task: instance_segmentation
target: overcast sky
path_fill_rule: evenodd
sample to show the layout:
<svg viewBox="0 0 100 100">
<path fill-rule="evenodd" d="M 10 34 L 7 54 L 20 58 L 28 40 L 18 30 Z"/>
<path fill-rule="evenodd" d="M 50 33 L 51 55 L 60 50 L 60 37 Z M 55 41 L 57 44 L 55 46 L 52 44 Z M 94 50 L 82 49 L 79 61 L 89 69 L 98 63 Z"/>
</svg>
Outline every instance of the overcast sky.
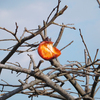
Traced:
<svg viewBox="0 0 100 100">
<path fill-rule="evenodd" d="M 83 36 L 91 55 L 93 61 L 96 51 L 96 49 L 100 48 L 100 9 L 98 5 L 96 0 L 62 0 L 60 7 L 61 10 L 65 5 L 68 5 L 68 9 L 64 12 L 64 14 L 56 19 L 55 22 L 60 24 L 64 23 L 65 24 L 75 24 L 71 26 L 77 27 L 76 28 L 76 30 L 66 28 L 64 31 L 61 41 L 58 46 L 59 50 L 73 40 L 74 42 L 73 44 L 68 47 L 64 50 L 63 50 L 61 55 L 59 58 L 61 64 L 66 64 L 67 62 L 67 60 L 73 61 L 77 61 L 84 62 L 84 46 L 81 40 L 80 34 L 79 32 L 79 28 L 81 29 L 82 33 Z M 43 21 L 44 20 L 46 20 L 49 14 L 52 10 L 57 4 L 57 0 L 0 0 L 0 27 L 4 27 L 12 31 L 15 31 L 15 23 L 16 21 L 19 27 L 18 32 L 18 37 L 20 37 L 25 27 L 28 29 L 37 29 L 38 25 L 41 25 L 42 27 Z M 27 53 L 19 55 L 15 54 L 14 55 L 9 61 L 22 63 L 21 64 L 23 68 L 24 67 L 27 68 L 30 59 L 27 57 Z M 52 38 L 52 41 L 56 42 L 55 41 L 59 33 L 60 29 L 60 27 L 53 25 L 54 26 L 50 26 L 47 30 L 48 34 L 48 36 Z M 2 73 L 2 77 L 0 77 L 0 79 L 4 78 L 8 83 L 13 84 L 14 81 L 16 85 L 18 83 L 15 79 L 17 74 L 16 73 L 9 75 L 10 72 L 9 72 L 5 70 Z M 0 30 L 0 39 L 5 38 L 14 38 L 10 34 L 4 31 Z M 28 96 L 18 95 L 17 95 L 7 99 L 10 100 L 17 100 L 22 98 L 25 100 L 30 100 L 26 97 Z M 1 44 L 0 42 L 0 49 L 8 47 L 13 45 L 13 43 L 11 43 L 7 44 L 6 42 L 2 42 Z M 41 59 L 37 53 L 38 52 L 33 52 L 31 53 L 33 56 L 35 60 L 36 58 L 36 64 Z M 4 52 L 0 51 L 0 60 L 2 60 L 8 52 Z M 53 100 L 53 98 L 47 98 L 39 96 L 38 98 L 36 97 L 35 96 L 35 100 L 41 100 L 46 99 Z M 41 41 L 39 35 L 38 37 L 33 39 L 31 42 L 39 42 Z M 47 67 L 49 63 L 47 61 L 42 65 L 45 67 Z M 24 75 L 21 75 L 18 79 L 24 77 Z M 100 56 L 100 51 L 97 57 L 98 59 Z M 97 96 L 98 98 L 98 93 Z M 1 80 L 0 81 L 1 84 Z"/>
</svg>

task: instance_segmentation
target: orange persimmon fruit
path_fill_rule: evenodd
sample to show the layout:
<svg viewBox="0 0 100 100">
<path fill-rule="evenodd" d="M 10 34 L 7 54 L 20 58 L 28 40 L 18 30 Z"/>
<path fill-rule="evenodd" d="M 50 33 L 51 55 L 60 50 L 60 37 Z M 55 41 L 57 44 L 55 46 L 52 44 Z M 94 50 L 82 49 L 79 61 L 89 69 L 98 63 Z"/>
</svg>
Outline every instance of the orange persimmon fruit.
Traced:
<svg viewBox="0 0 100 100">
<path fill-rule="evenodd" d="M 61 51 L 59 50 L 55 47 L 53 47 L 53 42 L 51 41 L 44 41 L 40 43 L 38 49 L 38 53 L 42 58 L 46 60 L 50 60 L 54 58 L 56 58 L 61 55 Z"/>
</svg>

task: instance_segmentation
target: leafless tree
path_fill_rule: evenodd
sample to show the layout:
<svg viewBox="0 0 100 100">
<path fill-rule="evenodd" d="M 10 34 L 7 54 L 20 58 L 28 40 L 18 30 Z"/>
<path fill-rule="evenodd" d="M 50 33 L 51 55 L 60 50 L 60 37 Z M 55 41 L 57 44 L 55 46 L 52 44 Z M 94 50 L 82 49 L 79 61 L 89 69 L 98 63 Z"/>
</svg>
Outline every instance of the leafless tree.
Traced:
<svg viewBox="0 0 100 100">
<path fill-rule="evenodd" d="M 98 88 L 97 85 L 100 80 L 99 81 L 100 71 L 100 62 L 99 64 L 100 59 L 97 59 L 98 49 L 97 50 L 93 62 L 89 52 L 89 51 L 82 35 L 81 30 L 79 28 L 80 36 L 85 47 L 84 54 L 84 59 L 85 57 L 84 64 L 78 61 L 68 61 L 69 64 L 63 65 L 62 66 L 60 62 L 57 58 L 55 59 L 49 60 L 51 66 L 46 68 L 40 69 L 41 65 L 45 60 L 40 60 L 37 66 L 35 63 L 35 61 L 33 56 L 29 54 L 26 56 L 30 58 L 29 66 L 27 69 L 22 67 L 19 63 L 8 62 L 9 58 L 13 56 L 13 54 L 17 52 L 19 54 L 21 54 L 25 52 L 32 52 L 35 50 L 37 50 L 39 43 L 30 44 L 27 40 L 33 39 L 33 38 L 38 36 L 36 35 L 40 35 L 43 41 L 47 37 L 49 37 L 46 30 L 49 26 L 53 24 L 58 26 L 61 27 L 58 38 L 54 44 L 54 48 L 55 46 L 56 48 L 59 43 L 63 33 L 64 29 L 67 28 L 74 29 L 75 31 L 75 27 L 71 27 L 67 24 L 65 25 L 63 24 L 61 25 L 57 23 L 55 23 L 55 19 L 61 15 L 66 11 L 68 7 L 66 4 L 61 10 L 59 9 L 60 3 L 62 1 L 58 0 L 58 4 L 57 5 L 51 12 L 46 21 L 43 21 L 43 25 L 41 28 L 40 24 L 37 29 L 29 30 L 26 28 L 25 27 L 24 31 L 20 37 L 19 39 L 17 36 L 18 27 L 17 23 L 15 23 L 16 27 L 15 32 L 13 32 L 5 28 L 0 27 L 0 29 L 5 31 L 13 35 L 14 37 L 14 39 L 4 39 L 0 40 L 0 42 L 5 41 L 14 41 L 18 42 L 13 46 L 5 49 L 0 49 L 0 50 L 9 51 L 9 52 L 4 59 L 2 59 L 0 66 L 0 71 L 1 73 L 2 69 L 6 69 L 17 72 L 19 76 L 22 73 L 26 74 L 26 76 L 23 82 L 20 78 L 18 81 L 20 82 L 20 85 L 15 85 L 7 83 L 6 80 L 1 80 L 5 82 L 5 84 L 0 84 L 1 87 L 2 85 L 2 88 L 0 96 L 0 100 L 5 100 L 8 98 L 9 98 L 14 95 L 20 93 L 18 94 L 28 95 L 28 97 L 32 99 L 35 96 L 41 95 L 64 100 L 82 100 L 80 99 L 87 100 L 91 100 L 95 99 L 95 95 L 98 90 L 99 90 L 100 86 Z M 67 86 L 66 81 L 69 81 L 76 90 L 78 92 L 75 92 L 71 91 L 71 88 L 66 87 L 66 89 L 62 87 L 65 85 Z M 15 87 L 17 88 L 11 91 L 5 90 L 4 91 L 4 87 Z M 71 44 L 74 41 L 71 41 L 71 42 L 61 49 L 60 48 L 61 51 Z M 76 77 L 83 77 L 87 80 L 84 80 L 86 81 L 80 80 Z M 28 81 L 30 77 L 35 77 L 33 78 L 35 79 L 30 82 Z M 93 83 L 89 84 L 89 79 L 91 76 L 92 80 Z M 82 85 L 82 87 L 78 82 L 78 81 L 82 82 L 86 85 Z M 73 93 L 77 94 L 77 98 L 73 97 Z M 25 47 L 25 49 L 23 50 L 18 49 L 21 47 Z M 54 13 L 55 11 L 55 13 L 51 19 L 51 15 Z M 26 36 L 24 35 L 28 33 L 30 35 Z M 66 78 L 65 79 L 61 79 L 62 76 Z M 47 72 L 46 74 L 43 72 Z M 84 86 L 85 88 L 85 89 L 83 88 Z M 31 69 L 32 66 L 32 71 Z M 27 50 L 26 48 L 27 46 Z"/>
</svg>

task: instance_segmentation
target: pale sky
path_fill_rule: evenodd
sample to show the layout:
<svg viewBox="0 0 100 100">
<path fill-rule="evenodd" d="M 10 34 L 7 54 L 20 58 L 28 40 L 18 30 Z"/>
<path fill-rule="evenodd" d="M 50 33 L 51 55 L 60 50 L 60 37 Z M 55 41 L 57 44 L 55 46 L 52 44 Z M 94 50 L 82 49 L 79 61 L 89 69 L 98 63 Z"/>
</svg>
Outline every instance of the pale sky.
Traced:
<svg viewBox="0 0 100 100">
<path fill-rule="evenodd" d="M 77 27 L 76 28 L 76 30 L 66 28 L 64 31 L 61 41 L 58 46 L 59 50 L 73 40 L 74 42 L 73 44 L 68 47 L 64 50 L 63 50 L 61 55 L 59 58 L 59 62 L 60 60 L 61 64 L 67 64 L 67 60 L 72 61 L 77 61 L 84 62 L 84 46 L 81 40 L 80 34 L 79 32 L 79 28 L 81 29 L 82 33 L 83 36 L 91 55 L 93 61 L 96 51 L 96 49 L 100 48 L 100 9 L 96 0 L 62 0 L 60 8 L 61 9 L 66 5 L 68 5 L 68 9 L 65 11 L 63 15 L 58 17 L 55 21 L 56 23 L 63 24 L 61 23 L 68 24 L 75 24 L 71 26 Z M 43 20 L 47 21 L 46 20 L 48 16 L 52 10 L 57 4 L 57 0 L 0 0 L 0 27 L 4 27 L 12 31 L 15 31 L 15 23 L 16 21 L 19 27 L 18 32 L 18 37 L 20 37 L 23 32 L 25 26 L 28 29 L 36 29 L 40 24 L 42 27 Z M 13 57 L 11 57 L 9 61 L 22 63 L 21 64 L 23 68 L 24 67 L 27 68 L 30 60 L 27 56 L 28 53 L 24 53 L 26 54 L 17 55 L 19 54 L 14 54 Z M 15 80 L 17 75 L 16 73 L 12 74 L 10 74 L 10 72 L 5 70 L 4 69 L 0 78 L 0 84 L 1 82 L 2 84 L 1 79 L 2 79 L 6 80 L 8 83 L 13 84 L 18 84 L 20 83 L 16 80 Z M 60 27 L 54 25 L 52 26 L 51 26 L 47 29 L 48 35 L 52 40 L 53 41 L 55 42 L 57 36 L 58 36 L 60 29 Z M 30 100 L 27 96 L 21 95 L 16 95 L 6 100 L 17 100 L 19 99 Z M 0 30 L 0 35 L 1 33 L 0 39 L 5 38 L 14 38 L 10 34 L 4 31 Z M 13 43 L 6 44 L 8 43 L 5 42 L 1 42 L 0 45 L 0 49 L 2 49 L 13 45 Z M 38 52 L 33 52 L 29 54 L 32 54 L 37 64 L 40 59 L 41 59 L 37 53 Z M 41 100 L 45 99 L 54 100 L 56 99 L 41 96 L 37 97 L 39 98 L 35 97 L 35 100 Z M 0 60 L 1 60 L 5 57 L 8 52 L 2 51 L 0 51 Z M 30 42 L 39 42 L 41 41 L 39 35 L 38 37 L 31 40 Z M 41 66 L 48 67 L 48 63 L 47 61 Z M 17 77 L 17 79 L 21 78 L 22 80 L 24 77 L 24 75 L 20 75 L 22 76 Z M 100 59 L 100 53 L 99 51 L 97 58 Z M 99 97 L 99 91 L 96 96 Z"/>
</svg>

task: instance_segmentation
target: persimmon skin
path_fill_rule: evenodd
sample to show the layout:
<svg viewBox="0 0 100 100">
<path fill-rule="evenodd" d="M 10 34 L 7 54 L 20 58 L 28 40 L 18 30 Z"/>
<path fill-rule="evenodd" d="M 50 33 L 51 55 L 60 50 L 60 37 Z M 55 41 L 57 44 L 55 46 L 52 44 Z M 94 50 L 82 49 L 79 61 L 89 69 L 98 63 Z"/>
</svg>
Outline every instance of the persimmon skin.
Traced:
<svg viewBox="0 0 100 100">
<path fill-rule="evenodd" d="M 53 42 L 51 41 L 44 41 L 40 43 L 38 49 L 38 53 L 43 59 L 48 60 L 52 60 L 50 59 L 56 58 L 61 55 L 61 51 L 55 47 L 53 47 Z"/>
</svg>

